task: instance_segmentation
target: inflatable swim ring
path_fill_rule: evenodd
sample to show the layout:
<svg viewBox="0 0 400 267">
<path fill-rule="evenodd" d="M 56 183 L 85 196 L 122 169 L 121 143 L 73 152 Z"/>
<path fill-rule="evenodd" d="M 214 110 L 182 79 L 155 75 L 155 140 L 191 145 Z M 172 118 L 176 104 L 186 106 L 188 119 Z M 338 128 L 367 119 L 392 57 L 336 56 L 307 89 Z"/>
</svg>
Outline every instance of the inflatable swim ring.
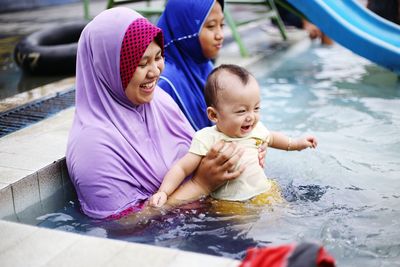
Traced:
<svg viewBox="0 0 400 267">
<path fill-rule="evenodd" d="M 14 58 L 18 66 L 26 72 L 37 75 L 50 75 L 73 74 L 75 73 L 76 65 L 76 58 L 78 42 L 81 32 L 88 22 L 84 21 L 80 21 L 80 22 L 68 23 L 47 28 L 31 34 L 20 41 L 16 46 L 14 50 Z"/>
</svg>

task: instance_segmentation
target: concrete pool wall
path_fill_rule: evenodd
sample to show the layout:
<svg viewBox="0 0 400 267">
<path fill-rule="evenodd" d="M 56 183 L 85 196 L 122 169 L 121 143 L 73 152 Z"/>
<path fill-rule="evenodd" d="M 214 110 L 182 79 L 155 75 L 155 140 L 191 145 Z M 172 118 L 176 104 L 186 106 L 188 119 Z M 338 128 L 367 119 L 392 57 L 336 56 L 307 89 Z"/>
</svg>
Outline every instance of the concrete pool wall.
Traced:
<svg viewBox="0 0 400 267">
<path fill-rule="evenodd" d="M 49 197 L 60 191 L 68 195 L 73 189 L 67 173 L 65 162 L 65 152 L 68 132 L 73 118 L 74 108 L 69 108 L 50 118 L 8 135 L 0 138 L 0 262 L 0 266 L 129 266 L 228 266 L 236 266 L 240 263 L 235 260 L 159 247 L 114 240 L 86 236 L 31 226 L 13 222 L 21 220 L 20 216 L 33 206 L 45 209 L 57 209 L 57 203 L 47 201 Z"/>
<path fill-rule="evenodd" d="M 70 182 L 65 167 L 65 162 L 64 158 L 66 142 L 66 134 L 72 122 L 73 108 L 70 108 L 61 112 L 50 118 L 11 134 L 5 136 L 0 139 L 0 218 L 11 217 L 14 215 L 22 212 L 27 208 L 35 203 L 41 203 L 46 199 L 65 186 L 70 186 Z"/>
</svg>

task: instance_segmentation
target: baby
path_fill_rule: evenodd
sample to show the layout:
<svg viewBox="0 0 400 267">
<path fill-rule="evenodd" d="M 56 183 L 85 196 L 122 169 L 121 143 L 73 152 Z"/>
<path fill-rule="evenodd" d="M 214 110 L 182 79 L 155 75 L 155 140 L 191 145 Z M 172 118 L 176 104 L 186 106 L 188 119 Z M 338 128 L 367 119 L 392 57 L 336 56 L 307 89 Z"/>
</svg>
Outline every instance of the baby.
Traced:
<svg viewBox="0 0 400 267">
<path fill-rule="evenodd" d="M 281 133 L 269 131 L 260 121 L 260 88 L 255 78 L 245 69 L 236 65 L 221 65 L 213 70 L 208 77 L 204 92 L 207 105 L 207 114 L 210 120 L 214 122 L 214 126 L 204 128 L 195 133 L 189 152 L 176 163 L 166 174 L 158 192 L 151 197 L 149 202 L 151 206 L 160 207 L 167 203 L 168 196 L 172 194 L 185 178 L 194 172 L 202 159 L 213 145 L 221 139 L 227 142 L 235 142 L 245 150 L 238 164 L 246 166 L 243 172 L 238 178 L 227 182 L 211 193 L 212 198 L 234 201 L 244 201 L 271 190 L 273 181 L 267 178 L 262 167 L 260 166 L 258 156 L 258 147 L 264 143 L 269 147 L 290 151 L 295 150 L 302 150 L 309 147 L 314 148 L 318 145 L 315 136 L 308 136 L 294 140 Z"/>
</svg>

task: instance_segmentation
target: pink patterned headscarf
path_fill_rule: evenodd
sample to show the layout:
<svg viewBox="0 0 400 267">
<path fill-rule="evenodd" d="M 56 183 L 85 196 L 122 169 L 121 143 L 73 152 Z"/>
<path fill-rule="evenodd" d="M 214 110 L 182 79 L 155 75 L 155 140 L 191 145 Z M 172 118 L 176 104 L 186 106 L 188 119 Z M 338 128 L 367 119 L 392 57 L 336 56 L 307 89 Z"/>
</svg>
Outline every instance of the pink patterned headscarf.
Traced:
<svg viewBox="0 0 400 267">
<path fill-rule="evenodd" d="M 83 212 L 92 218 L 104 218 L 117 216 L 127 210 L 137 210 L 146 199 L 158 190 L 164 176 L 173 163 L 183 156 L 188 150 L 193 132 L 191 127 L 172 98 L 159 88 L 155 90 L 153 99 L 148 104 L 134 105 L 125 94 L 125 84 L 133 77 L 138 61 L 154 38 L 162 48 L 162 36 L 160 30 L 145 20 L 142 16 L 130 9 L 122 7 L 117 7 L 102 12 L 91 21 L 82 32 L 78 45 L 76 81 L 76 107 L 74 120 L 69 137 L 66 156 L 68 171 L 76 190 Z"/>
</svg>

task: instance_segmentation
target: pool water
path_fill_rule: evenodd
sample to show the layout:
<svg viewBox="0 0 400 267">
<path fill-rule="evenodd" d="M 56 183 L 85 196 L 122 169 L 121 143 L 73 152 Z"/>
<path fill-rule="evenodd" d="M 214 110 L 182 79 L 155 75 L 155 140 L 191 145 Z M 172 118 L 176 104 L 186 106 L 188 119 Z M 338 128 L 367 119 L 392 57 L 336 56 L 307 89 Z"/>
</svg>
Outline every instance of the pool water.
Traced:
<svg viewBox="0 0 400 267">
<path fill-rule="evenodd" d="M 154 218 L 141 225 L 119 225 L 115 222 L 102 222 L 89 219 L 80 213 L 76 200 L 72 200 L 60 211 L 35 218 L 40 226 L 91 235 L 169 247 L 239 259 L 243 258 L 247 247 L 284 244 L 293 242 L 314 241 L 321 243 L 336 259 L 339 266 L 400 266 L 400 84 L 398 75 L 379 67 L 337 45 L 324 47 L 306 41 L 250 67 L 260 84 L 262 92 L 262 120 L 270 130 L 280 131 L 294 137 L 310 134 L 317 136 L 319 143 L 318 149 L 299 152 L 288 152 L 269 149 L 266 159 L 266 174 L 279 182 L 287 202 L 261 208 L 249 208 L 249 212 L 240 214 L 218 213 L 210 210 L 210 202 L 202 201 L 192 206 L 188 205 L 159 218 Z"/>
<path fill-rule="evenodd" d="M 58 81 L 64 78 L 69 77 L 68 75 L 54 75 L 50 76 L 46 75 L 32 75 L 23 71 L 19 68 L 14 60 L 14 48 L 19 41 L 23 38 L 23 36 L 17 35 L 8 35 L 0 34 L 0 100 L 10 97 L 12 97 L 20 93 L 25 92 L 30 90 L 53 82 Z"/>
</svg>

